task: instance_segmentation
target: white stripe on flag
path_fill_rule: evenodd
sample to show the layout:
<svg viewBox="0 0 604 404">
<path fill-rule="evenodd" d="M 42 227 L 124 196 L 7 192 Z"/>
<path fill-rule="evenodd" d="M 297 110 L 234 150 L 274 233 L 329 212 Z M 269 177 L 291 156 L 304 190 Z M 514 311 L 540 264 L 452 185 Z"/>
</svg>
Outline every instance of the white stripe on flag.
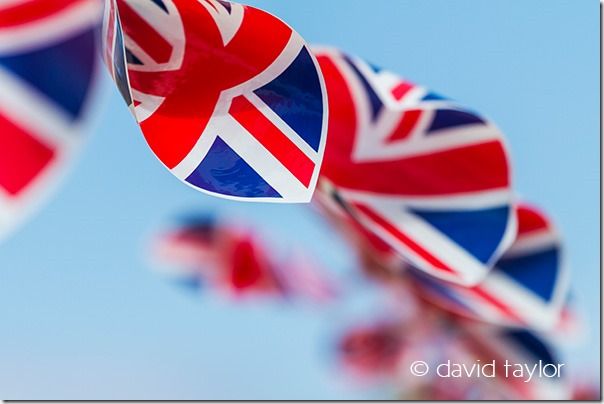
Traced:
<svg viewBox="0 0 604 404">
<path fill-rule="evenodd" d="M 394 208 L 401 207 L 445 211 L 460 211 L 485 209 L 503 207 L 511 204 L 513 197 L 511 191 L 507 188 L 501 188 L 484 191 L 471 192 L 464 194 L 439 195 L 431 197 L 395 196 L 376 194 L 371 194 L 366 192 L 347 189 L 339 189 L 341 195 L 349 199 L 361 202 L 370 205 L 374 203 L 385 204 L 391 205 Z"/>
<path fill-rule="evenodd" d="M 273 124 L 307 156 L 313 163 L 317 164 L 318 156 L 316 152 L 285 122 L 269 107 L 256 95 L 253 92 L 244 96 Z"/>
<path fill-rule="evenodd" d="M 37 90 L 26 83 L 19 81 L 18 77 L 6 71 L 0 66 L 0 110 L 9 115 L 15 122 L 41 137 L 44 142 L 54 147 L 65 146 L 77 140 L 77 129 L 72 123 L 67 114 L 42 96 L 37 95 Z"/>
<path fill-rule="evenodd" d="M 431 265 L 425 265 L 420 268 L 430 271 L 440 278 L 467 285 L 474 285 L 485 277 L 489 270 L 485 265 L 439 231 L 420 218 L 405 210 L 399 205 L 395 207 L 373 203 L 373 209 L 386 220 L 399 229 L 431 255 L 451 269 L 454 273 L 449 273 L 441 270 L 431 269 Z M 393 245 L 400 246 L 402 242 L 398 241 Z"/>
<path fill-rule="evenodd" d="M 505 258 L 513 258 L 519 256 L 525 256 L 529 254 L 534 254 L 554 248 L 560 245 L 560 240 L 557 234 L 546 228 L 544 231 L 532 232 L 528 234 L 520 236 L 516 239 L 514 243 L 505 253 Z"/>
<path fill-rule="evenodd" d="M 550 329 L 556 325 L 560 311 L 562 307 L 562 302 L 552 302 L 551 305 L 523 287 L 514 280 L 509 278 L 496 269 L 493 269 L 481 285 L 482 289 L 486 292 L 496 297 L 496 299 L 506 304 L 516 315 L 524 320 L 528 325 L 537 329 L 544 330 Z"/>
<path fill-rule="evenodd" d="M 304 202 L 308 200 L 308 191 L 304 185 L 272 154 L 261 144 L 231 116 L 227 116 L 222 119 L 220 126 L 222 129 L 220 137 L 273 188 L 284 198 L 291 202 L 299 201 Z"/>
</svg>

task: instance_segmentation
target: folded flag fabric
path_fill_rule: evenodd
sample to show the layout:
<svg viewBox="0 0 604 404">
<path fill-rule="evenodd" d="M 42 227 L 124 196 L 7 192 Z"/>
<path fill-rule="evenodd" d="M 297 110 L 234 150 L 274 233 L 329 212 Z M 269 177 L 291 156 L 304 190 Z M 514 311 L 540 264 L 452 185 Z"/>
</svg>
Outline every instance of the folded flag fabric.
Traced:
<svg viewBox="0 0 604 404">
<path fill-rule="evenodd" d="M 515 234 L 515 214 L 510 182 L 510 165 L 502 134 L 490 121 L 455 102 L 335 49 L 315 48 L 314 52 L 321 67 L 329 96 L 329 137 L 318 192 L 333 200 L 349 215 L 389 244 L 408 262 L 431 275 L 464 285 L 476 284 L 485 277 L 492 265 L 509 246 Z"/>
<path fill-rule="evenodd" d="M 538 209 L 526 204 L 521 204 L 517 207 L 518 225 L 518 235 L 512 246 L 495 265 L 493 269 L 481 283 L 473 287 L 463 287 L 428 277 L 417 271 L 409 273 L 416 285 L 415 290 L 424 295 L 430 301 L 439 305 L 444 309 L 476 319 L 500 325 L 531 328 L 543 331 L 553 331 L 557 328 L 568 328 L 572 323 L 572 313 L 565 308 L 568 297 L 569 283 L 569 275 L 565 263 L 562 242 L 559 234 L 548 217 Z"/>
<path fill-rule="evenodd" d="M 289 202 L 309 202 L 315 189 L 324 151 L 327 128 L 327 98 L 322 76 L 316 60 L 299 34 L 279 19 L 257 8 L 220 0 L 183 1 L 169 0 L 108 0 L 105 14 L 104 55 L 111 74 L 140 127 L 152 151 L 171 173 L 193 188 L 220 197 L 248 201 Z"/>
<path fill-rule="evenodd" d="M 10 233 L 43 202 L 73 160 L 85 138 L 85 131 L 91 109 L 98 68 L 95 34 L 101 24 L 102 4 L 96 0 L 21 0 L 0 3 L 0 239 Z"/>
</svg>

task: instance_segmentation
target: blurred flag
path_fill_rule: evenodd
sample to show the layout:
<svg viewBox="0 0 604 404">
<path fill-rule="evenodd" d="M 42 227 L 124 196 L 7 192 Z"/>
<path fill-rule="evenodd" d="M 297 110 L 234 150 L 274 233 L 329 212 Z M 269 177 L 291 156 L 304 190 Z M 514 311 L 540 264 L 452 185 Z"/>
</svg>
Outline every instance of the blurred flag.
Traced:
<svg viewBox="0 0 604 404">
<path fill-rule="evenodd" d="M 572 388 L 572 392 L 571 401 L 587 401 L 600 402 L 602 401 L 601 390 L 599 381 L 594 380 L 597 378 L 590 376 L 588 377 L 593 381 L 588 381 L 584 380 L 578 381 L 576 383 Z"/>
<path fill-rule="evenodd" d="M 191 219 L 182 227 L 161 235 L 153 247 L 153 254 L 163 262 L 171 265 L 169 274 L 192 285 L 196 283 L 202 285 L 208 283 L 229 293 L 237 294 L 253 292 L 257 294 L 270 294 L 281 293 L 282 288 L 280 280 L 276 277 L 265 251 L 251 239 L 251 235 L 239 229 L 218 224 L 214 218 L 206 217 Z"/>
<path fill-rule="evenodd" d="M 587 334 L 587 325 L 584 318 L 578 310 L 574 302 L 573 296 L 571 294 L 567 299 L 560 313 L 559 320 L 551 330 L 546 334 L 547 340 L 559 345 L 562 345 L 567 347 L 576 346 L 583 342 Z"/>
<path fill-rule="evenodd" d="M 559 359 L 554 349 L 537 335 L 524 330 L 498 327 L 451 315 L 433 306 L 424 306 L 422 311 L 411 318 L 384 320 L 350 329 L 340 340 L 337 351 L 340 364 L 347 373 L 363 381 L 387 381 L 395 384 L 403 400 L 503 400 L 568 399 L 570 394 L 567 370 Z"/>
<path fill-rule="evenodd" d="M 337 351 L 341 365 L 350 374 L 364 379 L 388 376 L 392 376 L 396 371 L 404 345 L 402 325 L 396 322 L 379 322 L 374 324 L 358 326 L 347 331 L 342 337 L 338 344 Z"/>
<path fill-rule="evenodd" d="M 476 284 L 486 275 L 494 262 L 511 243 L 515 233 L 515 213 L 512 206 L 508 157 L 501 132 L 485 118 L 457 104 L 385 71 L 335 50 L 316 48 L 314 50 L 324 75 L 329 96 L 329 138 L 318 191 L 326 198 L 332 198 L 341 209 L 389 244 L 408 261 L 431 275 L 465 285 Z"/>
<path fill-rule="evenodd" d="M 572 327 L 572 318 L 561 319 L 561 313 L 567 300 L 569 285 L 569 275 L 564 260 L 561 238 L 547 216 L 535 208 L 522 203 L 517 209 L 518 223 L 518 235 L 513 245 L 496 264 L 494 268 L 480 284 L 467 288 L 437 280 L 426 276 L 417 271 L 409 274 L 416 281 L 417 289 L 430 301 L 447 310 L 456 312 L 465 316 L 501 325 L 528 327 L 540 330 L 551 331 L 559 327 Z M 572 316 L 571 312 L 566 311 L 566 316 Z"/>
<path fill-rule="evenodd" d="M 365 382 L 374 382 L 387 381 L 397 383 L 399 387 L 409 390 L 421 388 L 430 375 L 416 376 L 409 371 L 411 365 L 418 361 L 425 362 L 429 367 L 443 360 L 443 348 L 450 338 L 448 324 L 444 322 L 440 311 L 429 305 L 418 305 L 412 292 L 401 295 L 401 299 L 407 304 L 402 311 L 400 305 L 392 308 L 387 306 L 380 309 L 370 321 L 351 327 L 343 334 L 338 343 L 336 352 L 339 363 L 348 374 Z"/>
<path fill-rule="evenodd" d="M 329 302 L 339 295 L 339 289 L 327 276 L 326 269 L 322 266 L 301 248 L 295 248 L 292 254 L 291 254 L 276 267 L 279 272 L 285 290 L 289 295 L 304 297 L 316 302 Z"/>
<path fill-rule="evenodd" d="M 105 21 L 105 58 L 111 74 L 140 126 L 149 146 L 162 163 L 177 177 L 193 188 L 217 196 L 233 199 L 278 202 L 309 202 L 315 187 L 323 156 L 327 126 L 327 107 L 326 94 L 318 64 L 301 37 L 281 20 L 259 9 L 221 0 L 180 1 L 166 0 L 108 0 Z"/>
<path fill-rule="evenodd" d="M 97 78 L 96 31 L 100 23 L 102 4 L 97 0 L 13 0 L 0 3 L 0 237 L 5 236 L 42 203 L 75 155 L 84 139 L 84 129 L 89 117 L 94 84 Z"/>
<path fill-rule="evenodd" d="M 154 256 L 163 264 L 169 264 L 169 275 L 187 285 L 198 286 L 207 284 L 218 289 L 229 296 L 278 296 L 284 298 L 300 298 L 320 302 L 328 301 L 335 296 L 335 289 L 320 270 L 317 265 L 299 251 L 282 260 L 276 258 L 269 247 L 264 243 L 251 230 L 218 222 L 213 217 L 188 219 L 183 226 L 163 233 L 158 237 L 152 247 Z"/>
<path fill-rule="evenodd" d="M 571 393 L 567 374 L 569 370 L 560 359 L 552 347 L 547 344 L 535 334 L 525 330 L 504 328 L 468 321 L 460 323 L 464 330 L 458 337 L 457 342 L 461 344 L 461 349 L 471 354 L 472 358 L 468 363 L 475 363 L 478 359 L 483 364 L 494 362 L 497 377 L 489 380 L 497 384 L 499 391 L 505 394 L 506 399 L 539 400 L 568 400 Z M 529 371 L 533 372 L 531 377 Z"/>
<path fill-rule="evenodd" d="M 386 283 L 400 279 L 399 272 L 404 263 L 400 256 L 388 243 L 366 228 L 341 209 L 336 200 L 330 198 L 318 191 L 313 200 L 313 206 L 317 208 L 322 216 L 328 219 L 331 224 L 346 240 L 354 249 L 357 254 L 360 261 L 360 268 L 369 278 Z"/>
</svg>

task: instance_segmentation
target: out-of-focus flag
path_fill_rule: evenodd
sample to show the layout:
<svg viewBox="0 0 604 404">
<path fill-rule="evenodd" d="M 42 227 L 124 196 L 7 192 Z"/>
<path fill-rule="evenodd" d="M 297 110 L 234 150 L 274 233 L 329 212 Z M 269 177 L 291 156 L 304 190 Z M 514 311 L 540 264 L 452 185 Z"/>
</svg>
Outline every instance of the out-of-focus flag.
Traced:
<svg viewBox="0 0 604 404">
<path fill-rule="evenodd" d="M 423 400 L 502 400 L 567 399 L 570 393 L 567 370 L 557 356 L 556 351 L 538 335 L 524 330 L 498 327 L 452 315 L 433 306 L 427 305 L 413 317 L 378 321 L 350 329 L 339 341 L 337 353 L 340 364 L 347 373 L 363 381 L 383 381 L 394 383 L 402 399 Z"/>
<path fill-rule="evenodd" d="M 528 331 L 519 329 L 511 329 L 482 324 L 471 321 L 461 321 L 460 326 L 464 329 L 457 337 L 456 342 L 459 348 L 470 354 L 470 365 L 480 360 L 481 365 L 494 363 L 495 378 L 483 380 L 496 384 L 498 390 L 503 394 L 505 399 L 538 400 L 566 400 L 570 398 L 571 392 L 568 374 L 569 370 L 556 354 L 555 350 L 537 335 Z"/>
<path fill-rule="evenodd" d="M 437 321 L 430 321 L 433 325 L 427 334 L 406 351 L 415 352 L 419 346 L 426 345 L 421 357 L 403 358 L 400 368 L 402 377 L 398 378 L 400 391 L 405 399 L 444 400 L 523 400 L 568 399 L 570 393 L 568 379 L 568 370 L 558 357 L 555 349 L 538 335 L 525 330 L 500 327 L 477 322 L 460 317 L 447 315 L 444 311 L 439 312 L 432 309 L 431 313 L 436 315 Z M 412 360 L 419 360 L 430 363 L 430 372 L 422 377 L 410 375 Z M 415 332 L 414 328 L 404 327 L 405 332 L 411 334 Z M 424 321 L 420 318 L 415 324 L 423 325 Z M 428 352 L 435 355 L 430 359 Z"/>
<path fill-rule="evenodd" d="M 325 268 L 300 248 L 296 248 L 284 261 L 276 266 L 279 272 L 279 276 L 284 286 L 286 293 L 293 296 L 299 296 L 317 302 L 329 302 L 339 295 L 340 290 L 327 275 Z"/>
<path fill-rule="evenodd" d="M 572 393 L 571 400 L 574 401 L 594 401 L 592 402 L 602 401 L 601 390 L 599 380 L 596 381 L 594 376 L 588 376 L 592 381 L 581 380 L 576 382 L 575 383 L 572 388 Z"/>
<path fill-rule="evenodd" d="M 214 218 L 188 219 L 183 226 L 160 234 L 152 246 L 153 254 L 161 263 L 166 265 L 168 275 L 187 285 L 198 286 L 207 284 L 231 296 L 276 296 L 284 298 L 299 298 L 319 302 L 326 302 L 335 296 L 336 290 L 317 266 L 299 251 L 282 261 L 274 257 L 270 249 L 258 236 L 248 229 L 218 222 Z"/>
<path fill-rule="evenodd" d="M 313 193 L 323 157 L 327 128 L 327 98 L 319 66 L 301 37 L 281 20 L 257 8 L 220 0 L 181 1 L 167 0 L 107 0 L 105 23 L 105 58 L 111 74 L 140 126 L 149 146 L 161 162 L 179 179 L 195 189 L 217 196 L 248 201 L 291 202 L 309 202 Z"/>
<path fill-rule="evenodd" d="M 354 249 L 359 259 L 361 270 L 367 275 L 374 280 L 388 282 L 395 277 L 399 279 L 400 268 L 404 266 L 404 262 L 399 254 L 384 240 L 355 220 L 343 210 L 336 200 L 318 191 L 313 200 L 313 205 L 320 211 L 321 215 L 329 220 L 331 224 L 348 242 Z"/>
<path fill-rule="evenodd" d="M 153 253 L 162 263 L 169 264 L 169 274 L 183 283 L 191 285 L 200 285 L 209 284 L 227 293 L 237 295 L 252 292 L 256 294 L 271 294 L 280 293 L 282 289 L 279 279 L 275 275 L 272 265 L 264 249 L 252 239 L 251 234 L 241 229 L 220 224 L 213 217 L 201 217 L 187 220 L 183 226 L 160 235 L 153 246 Z"/>
<path fill-rule="evenodd" d="M 358 326 L 347 331 L 342 337 L 338 343 L 337 349 L 338 359 L 343 369 L 355 377 L 366 379 L 371 378 L 392 377 L 396 370 L 405 345 L 402 324 L 395 322 L 379 322 L 374 324 Z"/>
<path fill-rule="evenodd" d="M 339 339 L 336 352 L 339 363 L 348 374 L 365 382 L 380 382 L 385 381 L 394 382 L 406 391 L 420 388 L 429 377 L 415 376 L 409 370 L 411 365 L 418 361 L 425 362 L 429 367 L 445 359 L 442 356 L 445 345 L 450 339 L 449 333 L 451 329 L 447 328 L 440 311 L 429 305 L 419 305 L 413 293 L 401 294 L 401 302 L 408 303 L 402 311 L 400 306 L 390 308 L 385 307 L 369 321 L 350 328 Z"/>
<path fill-rule="evenodd" d="M 84 130 L 90 114 L 93 91 L 97 76 L 96 32 L 100 22 L 103 4 L 97 0 L 17 0 L 0 2 L 0 238 L 5 236 L 40 205 L 59 179 L 84 140 Z"/>
<path fill-rule="evenodd" d="M 560 316 L 567 299 L 569 284 L 569 275 L 564 261 L 562 243 L 559 234 L 547 216 L 532 206 L 523 204 L 517 207 L 518 223 L 518 235 L 513 245 L 497 263 L 487 277 L 478 285 L 467 288 L 430 278 L 417 271 L 409 274 L 416 282 L 416 290 L 425 295 L 427 299 L 447 310 L 476 319 L 501 325 L 524 327 L 550 332 L 558 327 L 570 326 L 572 318 L 564 320 Z"/>
<path fill-rule="evenodd" d="M 492 265 L 512 243 L 516 229 L 512 199 L 508 156 L 501 132 L 487 119 L 453 102 L 399 77 L 335 50 L 316 48 L 314 51 L 323 72 L 329 97 L 329 138 L 319 184 L 318 193 L 335 200 L 342 210 L 385 241 L 410 263 L 433 276 L 466 285 L 476 284 L 484 278 Z"/>
<path fill-rule="evenodd" d="M 576 306 L 572 295 L 570 295 L 561 310 L 558 322 L 555 325 L 549 332 L 545 334 L 548 340 L 558 345 L 569 347 L 578 345 L 582 343 L 587 335 L 587 324 L 585 323 L 585 319 L 578 310 Z"/>
</svg>

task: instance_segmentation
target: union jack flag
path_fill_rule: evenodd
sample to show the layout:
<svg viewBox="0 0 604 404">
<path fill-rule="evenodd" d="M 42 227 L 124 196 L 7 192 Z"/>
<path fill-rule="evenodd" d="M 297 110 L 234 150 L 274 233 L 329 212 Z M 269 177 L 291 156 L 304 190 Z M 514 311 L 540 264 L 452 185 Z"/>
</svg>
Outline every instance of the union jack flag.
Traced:
<svg viewBox="0 0 604 404">
<path fill-rule="evenodd" d="M 259 9 L 219 0 L 186 1 L 162 0 L 109 0 L 105 21 L 105 59 L 121 92 L 134 114 L 151 149 L 163 164 L 178 178 L 194 188 L 213 195 L 234 199 L 279 202 L 308 202 L 314 190 L 323 156 L 327 127 L 327 103 L 323 80 L 317 62 L 299 35 L 279 19 Z"/>
<path fill-rule="evenodd" d="M 559 234 L 545 214 L 534 208 L 525 204 L 517 206 L 518 232 L 516 240 L 512 246 L 495 265 L 493 269 L 480 284 L 467 288 L 430 278 L 418 272 L 409 272 L 417 286 L 416 290 L 426 296 L 430 301 L 439 305 L 445 309 L 465 316 L 500 325 L 534 328 L 540 330 L 551 330 L 555 328 L 568 328 L 570 314 L 565 306 L 568 298 L 569 276 L 564 260 L 561 240 Z M 566 315 L 562 319 L 562 311 Z"/>
<path fill-rule="evenodd" d="M 197 288 L 209 284 L 234 295 L 245 294 L 280 294 L 283 289 L 281 282 L 275 273 L 266 253 L 252 238 L 250 234 L 242 229 L 218 224 L 213 217 L 197 217 L 186 221 L 185 225 L 161 234 L 152 248 L 155 256 L 163 262 L 170 264 L 169 274 L 182 284 Z"/>
<path fill-rule="evenodd" d="M 314 50 L 322 70 L 329 96 L 329 137 L 318 190 L 319 198 L 333 200 L 332 205 L 345 212 L 389 244 L 410 263 L 436 277 L 467 285 L 475 284 L 485 276 L 494 262 L 511 243 L 515 233 L 515 214 L 512 203 L 508 157 L 501 133 L 491 122 L 454 102 L 362 61 L 332 49 L 318 48 Z"/>
<path fill-rule="evenodd" d="M 274 258 L 266 244 L 251 230 L 238 226 L 218 222 L 215 218 L 208 216 L 200 216 L 192 218 L 188 218 L 183 225 L 160 234 L 152 248 L 155 256 L 163 263 L 170 264 L 168 274 L 182 284 L 197 289 L 207 284 L 214 287 L 230 296 L 277 296 L 285 298 L 303 297 L 316 302 L 326 302 L 335 296 L 336 290 L 320 270 L 318 265 L 312 263 L 307 256 L 298 251 L 281 261 Z"/>
<path fill-rule="evenodd" d="M 0 238 L 12 230 L 40 203 L 61 175 L 83 141 L 83 130 L 88 119 L 97 68 L 95 44 L 95 33 L 100 22 L 102 4 L 95 0 L 18 0 L 0 3 L 0 229 Z"/>
</svg>

